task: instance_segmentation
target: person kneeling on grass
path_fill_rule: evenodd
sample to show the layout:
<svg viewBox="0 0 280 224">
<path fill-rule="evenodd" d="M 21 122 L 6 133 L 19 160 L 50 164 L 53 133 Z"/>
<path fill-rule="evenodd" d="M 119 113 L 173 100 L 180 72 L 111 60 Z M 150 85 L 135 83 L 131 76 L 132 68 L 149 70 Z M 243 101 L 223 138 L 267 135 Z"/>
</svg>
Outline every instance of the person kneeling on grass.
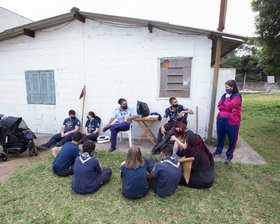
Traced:
<svg viewBox="0 0 280 224">
<path fill-rule="evenodd" d="M 191 172 L 189 181 L 188 185 L 186 182 L 183 173 L 181 179 L 180 184 L 183 185 L 194 188 L 199 189 L 203 189 L 210 188 L 213 184 L 215 177 L 214 161 L 211 153 L 206 146 L 204 142 L 200 136 L 196 134 L 190 136 L 187 140 L 187 147 L 185 151 L 185 158 L 192 157 L 194 157 L 192 164 Z"/>
<path fill-rule="evenodd" d="M 154 165 L 154 159 L 150 157 L 145 158 L 145 162 L 147 163 L 147 178 L 151 180 L 151 183 L 154 190 L 158 195 L 160 197 L 170 196 L 173 192 L 175 192 L 177 188 L 180 181 L 181 177 L 183 171 L 180 162 L 172 157 L 173 151 L 170 147 L 166 146 L 164 146 L 161 151 L 161 153 L 162 161 Z"/>
<path fill-rule="evenodd" d="M 72 136 L 72 141 L 64 144 L 56 156 L 53 163 L 52 167 L 54 174 L 64 177 L 66 176 L 73 175 L 73 168 L 76 157 L 78 156 L 80 151 L 78 145 L 80 141 L 82 138 L 82 134 L 79 132 L 75 132 Z"/>
<path fill-rule="evenodd" d="M 135 199 L 140 198 L 146 195 L 149 189 L 148 183 L 147 180 L 147 169 L 146 165 L 143 160 L 141 155 L 141 151 L 139 147 L 134 145 L 128 150 L 125 162 L 122 163 L 121 168 L 121 176 L 123 183 L 122 188 L 122 192 L 124 196 L 131 199 Z"/>
<path fill-rule="evenodd" d="M 113 171 L 109 168 L 103 168 L 102 166 L 94 156 L 95 145 L 93 141 L 88 141 L 83 144 L 83 154 L 76 158 L 74 166 L 74 175 L 72 181 L 72 189 L 77 193 L 81 194 L 85 194 L 92 193 L 98 190 L 100 187 L 108 182 Z"/>
</svg>

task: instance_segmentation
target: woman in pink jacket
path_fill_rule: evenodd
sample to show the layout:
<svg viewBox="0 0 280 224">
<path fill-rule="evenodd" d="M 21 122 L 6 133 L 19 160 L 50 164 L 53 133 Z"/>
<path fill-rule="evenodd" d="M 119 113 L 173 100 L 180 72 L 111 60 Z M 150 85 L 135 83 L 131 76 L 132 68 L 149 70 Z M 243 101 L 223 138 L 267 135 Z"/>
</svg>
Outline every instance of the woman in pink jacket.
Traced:
<svg viewBox="0 0 280 224">
<path fill-rule="evenodd" d="M 217 118 L 217 128 L 218 142 L 216 150 L 213 154 L 213 157 L 217 157 L 221 155 L 223 150 L 225 138 L 227 134 L 229 141 L 229 145 L 228 149 L 226 153 L 227 158 L 225 162 L 226 164 L 230 164 L 233 157 L 233 154 L 236 147 L 236 143 L 238 138 L 238 131 L 240 126 L 241 118 L 241 111 L 242 99 L 241 95 L 238 90 L 236 84 L 234 80 L 230 80 L 225 83 L 225 89 L 226 93 L 222 96 L 218 104 L 219 112 Z"/>
</svg>

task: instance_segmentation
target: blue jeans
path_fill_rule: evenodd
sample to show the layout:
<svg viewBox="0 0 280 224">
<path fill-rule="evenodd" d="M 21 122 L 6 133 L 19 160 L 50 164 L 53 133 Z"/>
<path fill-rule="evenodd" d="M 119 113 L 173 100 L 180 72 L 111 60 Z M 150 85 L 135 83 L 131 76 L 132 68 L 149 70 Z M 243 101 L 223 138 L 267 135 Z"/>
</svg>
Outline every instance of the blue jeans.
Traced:
<svg viewBox="0 0 280 224">
<path fill-rule="evenodd" d="M 116 143 L 117 135 L 119 131 L 125 131 L 129 130 L 130 126 L 130 123 L 124 122 L 122 122 L 122 123 L 110 125 L 111 135 L 111 148 L 116 148 Z"/>
<path fill-rule="evenodd" d="M 218 142 L 216 150 L 216 153 L 220 154 L 221 153 L 222 153 L 224 145 L 226 134 L 228 137 L 229 141 L 229 145 L 228 149 L 226 153 L 227 158 L 233 159 L 233 152 L 234 152 L 236 147 L 236 143 L 238 139 L 238 134 L 239 126 L 241 125 L 229 125 L 229 119 L 224 117 L 219 117 L 217 121 L 217 126 Z"/>
<path fill-rule="evenodd" d="M 150 172 L 152 171 L 155 166 L 158 162 L 158 160 L 154 158 L 148 157 L 144 158 L 143 158 L 145 163 L 147 167 L 147 171 Z"/>
<path fill-rule="evenodd" d="M 73 175 L 74 171 L 74 164 L 70 165 L 68 168 L 58 171 L 55 172 L 53 173 L 61 177 L 65 177 L 71 175 Z"/>
</svg>

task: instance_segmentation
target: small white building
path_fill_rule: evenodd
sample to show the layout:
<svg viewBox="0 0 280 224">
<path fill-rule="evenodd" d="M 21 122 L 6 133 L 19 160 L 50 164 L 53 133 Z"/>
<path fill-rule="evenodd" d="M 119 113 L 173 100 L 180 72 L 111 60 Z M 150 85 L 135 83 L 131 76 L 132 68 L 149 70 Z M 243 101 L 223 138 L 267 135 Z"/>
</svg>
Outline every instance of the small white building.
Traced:
<svg viewBox="0 0 280 224">
<path fill-rule="evenodd" d="M 59 131 L 63 121 L 68 115 L 68 109 L 74 109 L 77 113 L 77 117 L 81 119 L 82 102 L 79 98 L 82 88 L 86 85 L 86 94 L 85 113 L 92 110 L 103 119 L 101 127 L 108 122 L 115 108 L 119 106 L 117 102 L 120 97 L 127 98 L 129 106 L 136 108 L 137 100 L 146 102 L 149 106 L 151 112 L 157 112 L 163 115 L 165 110 L 169 105 L 168 98 L 175 95 L 180 103 L 194 111 L 198 105 L 198 132 L 203 137 L 207 137 L 212 90 L 213 68 L 215 53 L 216 37 L 220 32 L 173 25 L 168 23 L 82 12 L 73 10 L 73 12 L 20 26 L 1 32 L 0 39 L 0 113 L 10 116 L 22 116 L 33 131 L 44 133 L 55 133 Z M 222 57 L 237 47 L 247 38 L 231 34 L 223 33 Z M 235 69 L 220 69 L 217 100 L 224 91 L 224 81 L 235 78 Z M 189 128 L 195 131 L 196 127 L 196 114 L 189 116 Z M 133 134 L 137 139 L 143 132 L 136 123 L 133 127 Z M 161 122 L 156 122 L 152 129 L 156 132 Z"/>
<path fill-rule="evenodd" d="M 1 17 L 0 24 L 0 32 L 2 32 L 5 30 L 13 28 L 17 26 L 19 26 L 33 22 L 33 21 L 29 19 L 15 13 L 2 7 L 0 7 L 0 19 Z"/>
</svg>

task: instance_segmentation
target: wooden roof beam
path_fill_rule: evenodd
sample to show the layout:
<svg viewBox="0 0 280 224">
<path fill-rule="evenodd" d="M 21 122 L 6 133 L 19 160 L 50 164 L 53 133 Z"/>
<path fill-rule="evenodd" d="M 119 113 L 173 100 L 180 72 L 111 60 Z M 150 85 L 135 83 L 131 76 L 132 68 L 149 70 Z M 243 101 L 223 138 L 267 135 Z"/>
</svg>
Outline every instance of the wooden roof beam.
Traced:
<svg viewBox="0 0 280 224">
<path fill-rule="evenodd" d="M 25 29 L 23 29 L 24 36 L 25 35 L 26 35 L 30 37 L 35 38 L 35 32 L 31 30 Z"/>
<path fill-rule="evenodd" d="M 70 11 L 72 14 L 73 12 L 73 17 L 79 21 L 85 23 L 85 17 L 79 13 L 79 8 L 73 7 Z"/>
</svg>

